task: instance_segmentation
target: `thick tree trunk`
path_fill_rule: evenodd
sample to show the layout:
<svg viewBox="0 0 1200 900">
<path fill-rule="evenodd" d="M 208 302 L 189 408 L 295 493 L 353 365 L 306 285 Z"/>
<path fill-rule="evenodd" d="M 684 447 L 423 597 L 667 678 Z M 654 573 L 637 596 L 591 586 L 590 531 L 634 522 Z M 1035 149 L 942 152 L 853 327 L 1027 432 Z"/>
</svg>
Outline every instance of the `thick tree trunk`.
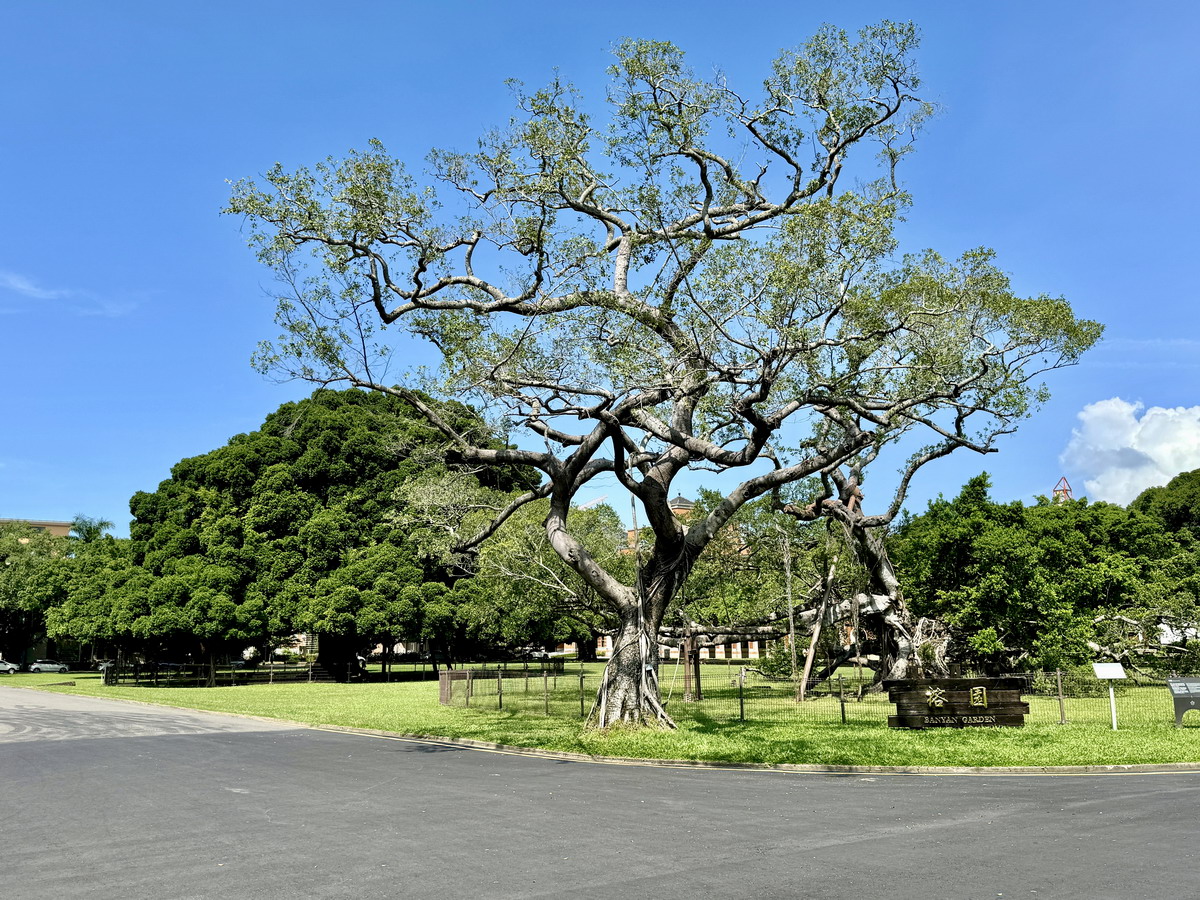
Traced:
<svg viewBox="0 0 1200 900">
<path fill-rule="evenodd" d="M 889 558 L 881 529 L 866 528 L 858 521 L 847 521 L 843 518 L 848 544 L 869 574 L 869 594 L 859 594 L 855 599 L 858 605 L 860 628 L 865 621 L 866 628 L 877 636 L 880 664 L 877 673 L 877 681 L 908 677 L 911 662 L 915 660 L 915 648 L 912 636 L 913 624 L 902 595 L 899 582 Z"/>
<path fill-rule="evenodd" d="M 601 682 L 591 720 L 602 729 L 618 723 L 653 724 L 671 728 L 676 726 L 662 705 L 657 677 L 658 659 L 658 630 L 668 609 L 705 543 L 686 544 L 686 530 L 668 507 L 666 489 L 661 490 L 657 505 L 643 496 L 655 535 L 655 543 L 645 564 L 637 551 L 638 577 L 636 586 L 625 585 L 598 564 L 588 550 L 566 529 L 570 493 L 555 491 L 545 525 L 550 545 L 617 614 L 619 626 L 614 637 L 614 647 Z"/>
<path fill-rule="evenodd" d="M 620 629 L 614 639 L 613 651 L 604 672 L 595 707 L 595 723 L 602 728 L 621 723 L 630 724 L 656 724 L 674 729 L 675 724 L 661 703 L 657 675 L 658 660 L 657 627 L 639 621 L 636 608 L 630 616 L 625 616 Z"/>
</svg>

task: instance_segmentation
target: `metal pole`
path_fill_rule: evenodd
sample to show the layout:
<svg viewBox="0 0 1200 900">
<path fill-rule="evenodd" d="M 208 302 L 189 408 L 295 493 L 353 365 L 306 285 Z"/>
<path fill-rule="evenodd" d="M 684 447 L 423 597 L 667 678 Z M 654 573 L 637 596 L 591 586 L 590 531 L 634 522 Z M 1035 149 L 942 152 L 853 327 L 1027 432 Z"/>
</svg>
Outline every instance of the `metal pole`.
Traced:
<svg viewBox="0 0 1200 900">
<path fill-rule="evenodd" d="M 584 693 L 584 680 L 585 676 L 581 663 L 581 668 L 579 674 L 579 688 L 580 718 L 586 717 Z"/>
<path fill-rule="evenodd" d="M 842 675 L 838 675 L 839 698 L 841 713 L 841 718 L 842 724 L 846 724 L 846 709 L 844 691 L 844 680 Z"/>
<path fill-rule="evenodd" d="M 544 706 L 544 711 L 546 715 L 549 715 L 549 699 L 548 678 L 548 674 L 545 668 L 543 668 L 543 684 Z"/>
<path fill-rule="evenodd" d="M 1056 669 L 1057 691 L 1060 710 L 1060 725 L 1065 725 L 1067 722 L 1065 714 L 1065 707 L 1062 680 L 1062 674 L 1061 669 Z"/>
<path fill-rule="evenodd" d="M 497 682 L 497 692 L 498 704 L 497 708 L 502 711 L 503 707 L 503 696 L 502 673 L 498 668 L 496 676 Z"/>
<path fill-rule="evenodd" d="M 738 682 L 739 704 L 739 708 L 740 722 L 745 723 L 745 701 L 744 694 L 745 672 L 745 666 L 740 669 Z"/>
<path fill-rule="evenodd" d="M 1109 683 L 1110 705 L 1112 720 L 1112 730 L 1117 731 L 1117 716 L 1115 702 L 1115 694 L 1113 682 L 1110 678 Z"/>
</svg>

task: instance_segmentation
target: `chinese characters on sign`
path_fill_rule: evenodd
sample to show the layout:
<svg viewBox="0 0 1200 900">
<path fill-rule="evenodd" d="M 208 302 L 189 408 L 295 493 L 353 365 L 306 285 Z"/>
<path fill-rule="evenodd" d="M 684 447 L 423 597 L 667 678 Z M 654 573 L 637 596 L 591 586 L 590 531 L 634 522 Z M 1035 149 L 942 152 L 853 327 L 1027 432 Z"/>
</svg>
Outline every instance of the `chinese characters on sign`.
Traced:
<svg viewBox="0 0 1200 900">
<path fill-rule="evenodd" d="M 923 678 L 888 680 L 884 684 L 890 699 L 896 706 L 896 712 L 888 718 L 889 727 L 904 728 L 1008 726 L 1022 726 L 1030 705 L 1021 698 L 1027 686 L 1024 679 L 1018 676 L 972 677 Z"/>
</svg>

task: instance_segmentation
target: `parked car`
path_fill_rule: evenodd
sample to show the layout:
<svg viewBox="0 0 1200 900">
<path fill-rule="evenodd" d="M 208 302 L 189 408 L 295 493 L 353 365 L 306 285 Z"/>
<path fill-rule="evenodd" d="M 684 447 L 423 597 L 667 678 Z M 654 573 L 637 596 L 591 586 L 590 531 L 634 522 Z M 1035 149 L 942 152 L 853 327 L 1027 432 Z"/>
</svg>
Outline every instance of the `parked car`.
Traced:
<svg viewBox="0 0 1200 900">
<path fill-rule="evenodd" d="M 29 667 L 29 672 L 34 673 L 52 672 L 55 673 L 66 673 L 70 670 L 68 666 L 60 662 L 53 660 L 35 660 Z"/>
<path fill-rule="evenodd" d="M 10 661 L 0 660 L 0 674 L 13 674 L 19 671 L 20 667 L 19 665 Z"/>
</svg>

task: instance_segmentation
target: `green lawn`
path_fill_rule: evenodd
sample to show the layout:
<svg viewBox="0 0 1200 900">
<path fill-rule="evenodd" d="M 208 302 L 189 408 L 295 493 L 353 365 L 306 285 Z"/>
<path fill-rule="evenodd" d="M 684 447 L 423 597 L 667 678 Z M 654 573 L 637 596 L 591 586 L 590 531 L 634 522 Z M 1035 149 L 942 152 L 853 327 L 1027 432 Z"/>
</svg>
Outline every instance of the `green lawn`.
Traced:
<svg viewBox="0 0 1200 900">
<path fill-rule="evenodd" d="M 1188 728 L 1174 729 L 1173 718 L 1150 705 L 1136 705 L 1153 711 L 1129 718 L 1128 727 L 1113 733 L 1107 720 L 1107 698 L 1087 703 L 1100 712 L 1078 717 L 1068 707 L 1069 726 L 1059 726 L 1056 700 L 1032 697 L 1034 712 L 1025 728 L 903 731 L 886 728 L 887 703 L 879 697 L 855 704 L 847 725 L 841 725 L 836 699 L 820 699 L 813 704 L 832 704 L 831 716 L 800 720 L 752 719 L 743 724 L 734 718 L 709 716 L 676 700 L 670 704 L 681 725 L 678 731 L 616 730 L 604 733 L 582 728 L 578 719 L 577 675 L 573 697 L 565 676 L 553 706 L 558 716 L 539 715 L 544 699 L 535 694 L 519 704 L 517 695 L 509 692 L 505 711 L 484 708 L 484 697 L 471 710 L 439 706 L 436 682 L 377 684 L 290 684 L 205 688 L 156 688 L 103 685 L 95 673 L 63 675 L 22 674 L 0 678 L 0 684 L 269 717 L 310 724 L 361 727 L 406 734 L 475 739 L 508 745 L 611 756 L 730 762 L 912 766 L 1031 766 L 1200 762 L 1200 718 L 1188 717 Z M 75 686 L 53 686 L 69 679 Z"/>
</svg>

